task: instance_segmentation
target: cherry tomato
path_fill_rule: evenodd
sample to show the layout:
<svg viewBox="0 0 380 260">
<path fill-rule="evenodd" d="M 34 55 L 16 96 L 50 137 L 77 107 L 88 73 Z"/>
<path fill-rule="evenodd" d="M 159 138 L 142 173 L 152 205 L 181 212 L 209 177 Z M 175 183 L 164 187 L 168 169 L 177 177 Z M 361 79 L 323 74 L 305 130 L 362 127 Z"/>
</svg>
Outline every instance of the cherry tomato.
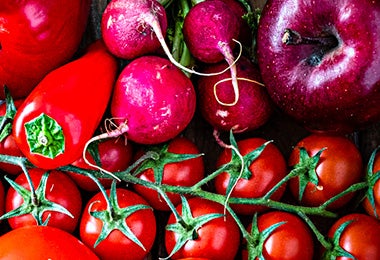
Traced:
<svg viewBox="0 0 380 260">
<path fill-rule="evenodd" d="M 0 142 L 0 154 L 16 156 L 23 156 L 23 154 L 19 148 L 16 143 L 13 135 L 9 134 L 4 140 Z M 21 169 L 19 166 L 6 163 L 0 163 L 0 169 L 4 171 L 8 174 L 15 175 L 20 173 Z M 6 115 L 6 108 L 7 106 L 5 102 L 0 104 L 0 116 L 2 116 Z M 22 104 L 23 100 L 24 99 L 19 99 L 14 101 L 14 104 L 16 109 Z"/>
<path fill-rule="evenodd" d="M 258 198 L 263 196 L 287 174 L 287 167 L 285 158 L 277 147 L 273 143 L 269 143 L 258 157 L 250 164 L 249 169 L 252 174 L 249 179 L 244 178 L 240 178 L 237 182 L 231 194 L 232 197 L 253 198 Z M 249 138 L 237 142 L 238 148 L 242 156 L 244 156 L 258 148 L 266 142 L 266 140 L 259 138 Z M 215 177 L 215 188 L 217 193 L 221 194 L 225 194 L 231 178 L 229 173 L 224 172 Z M 265 206 L 237 204 L 231 206 L 237 213 L 242 214 L 249 215 L 255 212 L 267 209 Z M 218 167 L 231 161 L 231 149 L 225 149 L 219 156 L 217 163 Z M 270 198 L 274 200 L 279 200 L 282 196 L 285 190 L 285 185 L 282 185 Z M 232 173 L 236 176 L 239 172 Z"/>
<path fill-rule="evenodd" d="M 126 145 L 124 140 L 121 136 L 120 138 L 113 138 L 100 141 L 97 146 L 100 163 L 100 167 L 110 172 L 118 172 L 126 170 L 132 161 L 133 151 L 132 145 L 129 141 Z M 86 191 L 94 192 L 99 190 L 99 188 L 94 181 L 90 178 L 84 175 L 73 172 L 67 172 L 70 176 L 76 183 L 80 188 Z M 87 164 L 83 158 L 82 156 L 71 164 L 80 168 L 89 169 L 95 169 L 95 168 Z M 104 188 L 110 188 L 113 179 L 108 178 L 99 178 L 100 181 Z M 95 160 L 87 150 L 87 155 L 86 159 L 91 163 L 96 165 Z"/>
<path fill-rule="evenodd" d="M 20 259 L 55 259 L 68 260 L 75 259 L 98 260 L 99 258 L 87 247 L 79 240 L 76 237 L 69 233 L 57 228 L 49 226 L 27 226 L 12 230 L 0 237 L 0 258 L 3 259 L 15 260 Z"/>
<path fill-rule="evenodd" d="M 288 212 L 276 211 L 273 211 L 264 213 L 258 217 L 257 222 L 258 231 L 262 232 L 274 225 L 279 224 L 268 236 L 265 240 L 262 246 L 262 253 L 265 260 L 297 260 L 304 259 L 302 260 L 313 259 L 314 249 L 314 243 L 312 234 L 307 225 L 297 216 Z M 248 259 L 248 252 L 246 248 L 242 252 L 242 259 Z M 248 233 L 250 232 L 252 227 L 252 223 L 247 226 Z"/>
<path fill-rule="evenodd" d="M 77 59 L 58 68 L 49 73 L 33 90 L 18 109 L 14 119 L 13 132 L 17 145 L 31 163 L 40 168 L 51 169 L 70 164 L 80 157 L 87 141 L 92 137 L 100 122 L 107 107 L 111 94 L 117 71 L 117 61 L 107 50 L 102 41 L 99 40 L 90 45 L 86 53 Z"/>
<path fill-rule="evenodd" d="M 331 227 L 328 232 L 328 237 L 333 238 L 338 228 L 348 221 L 353 221 L 348 223 L 341 233 L 339 240 L 339 246 L 350 254 L 356 259 L 365 260 L 369 260 L 380 259 L 380 223 L 374 218 L 365 214 L 359 213 L 353 213 L 344 216 L 338 219 Z M 345 260 L 352 259 L 348 257 L 337 257 L 333 259 Z"/>
<path fill-rule="evenodd" d="M 216 260 L 221 259 L 226 260 L 235 258 L 240 244 L 240 232 L 233 218 L 228 214 L 224 216 L 224 210 L 223 206 L 215 202 L 197 197 L 188 199 L 188 204 L 193 218 L 202 217 L 208 214 L 221 214 L 221 216 L 213 219 L 203 224 L 195 230 L 191 230 L 193 239 L 188 240 L 170 259 L 178 259 L 190 257 L 204 258 Z M 173 248 L 180 238 L 180 235 L 170 230 L 165 230 L 165 244 L 167 252 L 172 252 Z M 176 224 L 176 219 L 173 213 L 169 217 L 167 225 Z M 185 216 L 182 213 L 183 205 L 181 202 L 176 208 L 180 215 Z"/>
<path fill-rule="evenodd" d="M 204 164 L 202 156 L 196 158 L 168 163 L 164 165 L 162 176 L 162 184 L 177 186 L 189 186 L 193 185 L 199 181 L 204 177 Z M 170 141 L 167 148 L 160 156 L 164 160 L 167 153 L 180 154 L 200 154 L 199 150 L 193 142 L 184 137 L 177 137 Z M 169 210 L 167 203 L 159 196 L 157 192 L 141 185 L 134 185 L 134 189 L 155 209 L 160 210 Z M 155 183 L 155 172 L 160 169 L 149 168 L 137 176 L 141 179 Z M 181 202 L 180 196 L 178 194 L 168 193 L 168 197 L 175 206 Z"/>
<path fill-rule="evenodd" d="M 380 181 L 378 180 L 377 180 L 374 185 L 372 190 L 373 192 L 374 199 L 376 211 L 369 201 L 368 197 L 365 198 L 363 202 L 363 206 L 365 211 L 366 212 L 370 215 L 375 217 L 378 218 L 380 217 Z M 380 153 L 376 153 L 373 164 L 373 173 L 380 171 Z"/>
<path fill-rule="evenodd" d="M 142 259 L 148 254 L 154 243 L 156 235 L 156 221 L 152 208 L 139 209 L 127 217 L 117 216 L 107 219 L 105 224 L 101 219 L 92 216 L 90 212 L 103 212 L 108 208 L 103 193 L 99 192 L 92 197 L 88 202 L 83 212 L 80 224 L 80 239 L 95 252 L 99 256 L 104 260 L 109 259 L 131 259 L 135 260 Z M 118 206 L 123 210 L 126 208 L 138 205 L 148 206 L 148 203 L 139 195 L 129 190 L 117 187 L 116 192 Z M 118 229 L 113 230 L 98 244 L 94 247 L 95 243 L 102 232 L 103 227 L 117 221 L 119 226 L 124 222 L 129 227 L 131 232 L 142 244 L 145 250 L 129 238 Z M 110 189 L 106 191 L 110 195 Z"/>
<path fill-rule="evenodd" d="M 73 215 L 73 217 L 63 213 L 49 210 L 43 211 L 42 220 L 43 223 L 49 217 L 48 225 L 56 227 L 71 233 L 75 230 L 80 218 L 82 207 L 82 200 L 80 192 L 75 183 L 66 175 L 62 172 L 55 170 L 49 173 L 46 184 L 45 193 L 45 198 L 49 201 L 53 202 L 63 207 Z M 10 187 L 7 192 L 6 196 L 5 211 L 8 212 L 21 206 L 24 202 L 23 198 L 14 188 Z M 24 226 L 37 225 L 37 221 L 32 214 L 26 214 L 15 217 L 12 217 L 7 220 L 12 230 Z M 46 171 L 42 169 L 33 168 L 28 170 L 33 185 L 36 190 L 41 183 L 42 176 Z M 14 181 L 26 189 L 31 190 L 25 174 L 20 174 Z M 39 199 L 36 206 L 32 203 L 28 205 L 41 209 L 43 206 Z"/>
<path fill-rule="evenodd" d="M 300 152 L 299 148 L 303 147 L 307 152 L 308 156 L 312 157 L 318 153 L 321 149 L 326 148 L 320 155 L 320 158 L 315 168 L 315 172 L 318 179 L 318 186 L 308 181 L 302 197 L 301 204 L 311 206 L 319 206 L 327 200 L 348 188 L 352 185 L 360 181 L 364 175 L 362 158 L 360 152 L 353 142 L 347 138 L 342 136 L 333 136 L 312 134 L 299 141 L 289 157 L 289 165 L 293 166 L 300 162 Z M 347 204 L 354 195 L 354 193 L 350 193 L 329 205 L 330 209 L 335 208 L 339 208 Z M 299 177 L 290 179 L 289 186 L 292 193 L 297 199 L 299 196 Z"/>
</svg>

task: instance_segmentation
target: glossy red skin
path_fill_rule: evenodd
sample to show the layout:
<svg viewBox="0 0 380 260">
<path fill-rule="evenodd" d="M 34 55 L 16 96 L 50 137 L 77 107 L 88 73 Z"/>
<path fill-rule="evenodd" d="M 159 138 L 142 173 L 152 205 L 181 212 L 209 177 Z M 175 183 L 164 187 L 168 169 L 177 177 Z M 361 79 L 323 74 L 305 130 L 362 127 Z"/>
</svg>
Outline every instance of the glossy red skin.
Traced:
<svg viewBox="0 0 380 260">
<path fill-rule="evenodd" d="M 0 154 L 3 154 L 15 156 L 23 156 L 23 154 L 18 147 L 16 143 L 12 134 L 10 134 L 1 142 L 0 143 Z M 21 172 L 21 168 L 19 166 L 7 163 L 0 163 L 0 169 L 2 170 L 7 174 L 15 175 L 20 173 Z M 0 105 L 0 116 L 4 116 L 6 112 L 6 104 L 5 102 L 1 104 Z M 24 100 L 22 99 L 17 99 L 19 100 L 14 100 L 14 102 L 16 109 L 21 105 Z"/>
<path fill-rule="evenodd" d="M 77 259 L 98 260 L 99 258 L 87 247 L 73 235 L 60 229 L 48 226 L 30 226 L 16 229 L 6 233 L 0 237 L 0 258 L 13 260 L 20 259 L 57 259 L 68 260 L 73 258 Z"/>
<path fill-rule="evenodd" d="M 106 49 L 103 43 L 99 40 L 90 45 L 87 52 L 80 58 L 53 71 L 46 76 L 25 100 L 18 110 L 14 119 L 13 132 L 16 142 L 23 153 L 31 163 L 40 168 L 48 169 L 52 169 L 72 163 L 81 156 L 84 147 L 87 141 L 92 137 L 100 122 L 107 107 L 111 94 L 117 71 L 117 61 Z M 24 124 L 39 116 L 42 112 L 53 118 L 62 127 L 65 138 L 65 151 L 54 158 L 49 158 L 39 154 L 31 152 L 27 140 Z"/>
<path fill-rule="evenodd" d="M 80 218 L 82 207 L 82 199 L 80 191 L 74 182 L 66 175 L 62 172 L 54 170 L 49 175 L 46 188 L 46 197 L 47 199 L 60 205 L 67 209 L 74 217 L 74 218 L 62 213 L 53 211 L 46 211 L 43 215 L 43 220 L 44 222 L 50 213 L 50 219 L 48 223 L 49 226 L 57 227 L 70 233 L 74 232 L 75 228 L 76 228 Z M 21 228 L 19 227 L 37 225 L 36 221 L 31 214 L 27 214 L 7 219 L 11 229 Z M 5 210 L 7 212 L 19 207 L 23 203 L 23 199 L 13 188 L 9 188 L 6 195 Z M 41 178 L 45 171 L 45 170 L 34 168 L 28 170 L 35 189 L 37 188 L 40 182 Z M 15 182 L 19 184 L 26 189 L 31 190 L 24 173 L 22 173 L 16 177 Z"/>
<path fill-rule="evenodd" d="M 373 192 L 375 203 L 376 211 L 376 215 L 374 209 L 370 203 L 367 197 L 364 199 L 363 204 L 364 209 L 366 213 L 374 217 L 376 216 L 378 218 L 380 217 L 380 182 L 378 179 L 375 184 L 373 188 Z M 380 171 L 380 153 L 376 154 L 376 155 L 373 167 L 373 173 Z"/>
<path fill-rule="evenodd" d="M 261 232 L 273 225 L 283 222 L 286 222 L 273 231 L 265 241 L 262 248 L 264 259 L 269 260 L 297 260 L 301 259 L 305 260 L 309 259 L 313 259 L 314 251 L 314 243 L 313 236 L 306 223 L 296 215 L 287 212 L 277 211 L 270 211 L 259 216 L 257 222 L 260 233 Z M 244 249 L 242 252 L 242 259 L 248 259 L 248 252 Z M 248 232 L 252 231 L 250 223 L 247 228 Z"/>
<path fill-rule="evenodd" d="M 352 185 L 360 181 L 364 176 L 364 172 L 362 158 L 360 152 L 353 142 L 351 142 L 348 138 L 341 136 L 322 135 L 312 134 L 299 141 L 289 157 L 289 165 L 293 167 L 299 160 L 299 152 L 298 147 L 304 147 L 310 156 L 314 155 L 325 146 L 327 149 L 321 153 L 320 161 L 315 169 L 319 179 L 319 185 L 324 189 L 318 189 L 313 183 L 308 183 L 305 190 L 301 204 L 311 206 L 319 206 L 327 200 L 348 188 Z M 328 208 L 333 209 L 341 208 L 349 202 L 356 193 L 350 193 L 345 196 L 332 203 Z M 298 186 L 299 182 L 298 178 L 294 178 L 289 181 L 289 188 L 294 197 L 298 199 Z"/>
<path fill-rule="evenodd" d="M 189 257 L 205 258 L 214 260 L 221 259 L 227 260 L 235 258 L 239 247 L 240 239 L 240 232 L 235 222 L 231 216 L 227 214 L 226 218 L 222 217 L 211 220 L 198 229 L 198 239 L 187 241 L 185 245 L 176 253 L 170 259 L 179 259 Z M 223 206 L 215 202 L 196 197 L 188 200 L 188 201 L 193 217 L 214 213 L 223 214 L 224 210 Z M 166 230 L 165 233 L 165 244 L 167 252 L 171 252 L 178 237 L 174 232 Z M 168 224 L 172 224 L 176 222 L 174 215 L 170 214 L 168 221 Z M 179 204 L 176 209 L 181 214 L 183 205 Z"/>
<path fill-rule="evenodd" d="M 102 259 L 131 259 L 135 260 L 142 259 L 148 254 L 152 247 L 155 240 L 156 232 L 156 222 L 154 214 L 151 209 L 145 209 L 139 210 L 129 216 L 126 220 L 127 225 L 145 247 L 146 251 L 129 239 L 122 233 L 118 230 L 112 231 L 106 239 L 101 242 L 94 248 L 92 248 L 102 229 L 103 225 L 102 221 L 93 217 L 88 213 L 91 211 L 101 211 L 106 210 L 107 206 L 103 195 L 99 192 L 89 200 L 83 212 L 81 219 L 79 230 L 81 240 L 97 254 Z M 117 194 L 119 207 L 123 208 L 138 204 L 148 205 L 146 201 L 139 195 L 129 190 L 121 188 L 117 188 Z M 107 192 L 109 195 L 109 190 Z"/>
<path fill-rule="evenodd" d="M 257 55 L 264 82 L 274 102 L 283 110 L 311 131 L 320 132 L 348 133 L 366 126 L 380 119 L 380 112 L 378 105 L 380 98 L 380 74 L 378 69 L 380 61 L 380 43 L 379 39 L 380 29 L 378 25 L 380 21 L 380 2 L 368 0 L 347 0 L 329 1 L 271 0 L 266 3 L 260 19 L 257 37 Z M 314 48 L 321 48 L 309 45 L 287 46 L 282 42 L 283 34 L 286 27 L 297 31 L 305 36 L 314 37 L 319 36 L 324 33 L 331 34 L 339 39 L 338 47 L 324 56 L 321 63 L 316 66 L 310 66 L 305 61 L 313 52 Z"/>
<path fill-rule="evenodd" d="M 7 85 L 10 90 L 11 94 L 14 98 L 22 98 L 27 96 L 31 91 L 47 73 L 69 61 L 77 50 L 86 27 L 90 10 L 91 0 L 81 0 L 77 1 L 67 0 L 54 0 L 50 1 L 40 0 L 28 0 L 24 1 L 2 0 L 0 4 L 0 44 L 0 86 Z M 4 98 L 3 92 L 1 92 L 0 97 Z"/>
<path fill-rule="evenodd" d="M 228 46 L 232 49 L 235 44 L 234 39 L 238 39 L 239 35 L 239 20 L 235 13 L 231 10 L 227 4 L 222 1 L 216 0 L 209 0 L 200 2 L 191 8 L 185 18 L 183 26 L 183 31 L 184 39 L 189 50 L 194 57 L 199 60 L 206 63 L 215 63 L 224 60 L 224 56 L 222 53 L 222 47 L 220 46 L 222 43 Z M 219 18 L 223 16 L 223 20 Z"/>
<path fill-rule="evenodd" d="M 215 96 L 214 89 L 214 85 L 221 80 L 231 77 L 230 71 L 227 71 L 216 76 L 200 77 L 197 82 L 197 88 L 199 96 L 198 106 L 204 118 L 215 128 L 221 131 L 230 131 L 232 127 L 236 132 L 250 131 L 258 128 L 266 123 L 269 119 L 272 113 L 273 109 L 269 96 L 265 88 L 255 83 L 243 80 L 238 80 L 239 88 L 239 98 L 236 105 L 232 106 L 227 106 L 219 104 Z M 260 73 L 257 66 L 250 62 L 248 58 L 241 56 L 236 64 L 238 77 L 262 82 Z M 233 103 L 235 96 L 231 81 L 227 81 L 217 85 L 216 94 L 220 101 L 227 103 Z M 207 65 L 202 73 L 213 73 L 223 71 L 228 65 L 224 62 Z"/>
<path fill-rule="evenodd" d="M 367 260 L 380 259 L 380 223 L 374 218 L 365 214 L 357 213 L 353 213 L 344 216 L 338 219 L 331 227 L 328 232 L 328 237 L 332 238 L 337 228 L 342 225 L 345 221 L 354 220 L 344 230 L 339 240 L 339 244 L 342 248 L 350 253 L 357 259 L 363 260 Z M 352 258 L 342 257 L 337 257 L 336 260 L 347 260 Z"/>
<path fill-rule="evenodd" d="M 258 198 L 263 196 L 286 175 L 288 171 L 285 158 L 277 147 L 273 143 L 269 143 L 258 158 L 252 162 L 249 168 L 252 173 L 251 178 L 247 180 L 242 178 L 240 178 L 231 194 L 232 197 L 253 198 Z M 243 156 L 254 150 L 264 144 L 267 140 L 260 138 L 248 138 L 243 140 L 238 141 L 237 144 L 240 152 Z M 254 212 L 263 211 L 268 208 L 264 206 L 238 204 L 230 206 L 239 214 L 250 215 L 254 213 Z M 217 194 L 226 194 L 226 191 L 230 177 L 229 173 L 223 172 L 216 177 L 214 183 Z M 224 149 L 217 159 L 217 168 L 222 165 L 231 161 L 231 149 Z M 271 197 L 272 200 L 279 200 L 282 196 L 285 190 L 285 185 L 282 185 Z"/>
<path fill-rule="evenodd" d="M 160 48 L 161 45 L 151 27 L 146 21 L 149 20 L 156 20 L 159 22 L 163 35 L 166 36 L 167 24 L 167 20 L 166 11 L 162 4 L 155 0 L 137 0 L 133 1 L 121 0 L 114 0 L 109 2 L 102 15 L 101 26 L 101 30 L 104 41 L 110 51 L 116 56 L 121 58 L 130 60 L 147 54 L 151 54 Z M 122 19 L 118 18 L 122 16 Z"/>
<path fill-rule="evenodd" d="M 117 139 L 107 139 L 99 143 L 98 149 L 102 168 L 110 172 L 118 172 L 126 170 L 130 165 L 132 161 L 133 153 L 132 143 L 125 144 L 123 137 Z M 90 178 L 81 174 L 73 172 L 67 172 L 77 185 L 82 189 L 90 192 L 99 191 L 99 188 L 95 182 Z M 81 168 L 88 169 L 95 169 L 95 168 L 87 164 L 83 158 L 82 156 L 71 164 Z M 99 178 L 100 181 L 104 188 L 110 188 L 113 179 L 107 178 Z M 96 164 L 94 160 L 87 151 L 87 158 L 92 164 Z"/>
<path fill-rule="evenodd" d="M 201 156 L 196 158 L 175 163 L 166 164 L 164 168 L 162 184 L 187 187 L 191 186 L 203 179 L 205 172 L 203 159 Z M 141 185 L 134 185 L 134 189 L 156 210 L 170 210 L 169 206 L 157 192 Z M 169 142 L 168 152 L 179 154 L 200 154 L 200 151 L 194 143 L 185 137 L 177 137 Z M 155 183 L 154 172 L 151 168 L 139 174 L 138 178 Z M 173 205 L 177 206 L 181 201 L 179 194 L 167 193 L 168 196 Z"/>
<path fill-rule="evenodd" d="M 118 123 L 127 123 L 128 127 L 127 138 L 139 144 L 156 144 L 165 142 L 175 137 L 184 130 L 191 120 L 194 114 L 196 105 L 196 97 L 193 84 L 187 76 L 167 59 L 156 56 L 144 56 L 134 60 L 126 66 L 120 74 L 115 85 L 111 103 L 111 113 L 114 118 L 119 119 Z"/>
</svg>

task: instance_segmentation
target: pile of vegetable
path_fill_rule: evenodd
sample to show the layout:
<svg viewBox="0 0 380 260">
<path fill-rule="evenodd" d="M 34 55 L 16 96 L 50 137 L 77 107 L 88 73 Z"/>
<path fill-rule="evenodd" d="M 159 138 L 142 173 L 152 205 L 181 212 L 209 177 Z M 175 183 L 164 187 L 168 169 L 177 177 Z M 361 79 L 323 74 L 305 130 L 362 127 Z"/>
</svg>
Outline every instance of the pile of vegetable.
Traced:
<svg viewBox="0 0 380 260">
<path fill-rule="evenodd" d="M 231 0 L 33 0 L 21 1 L 1 0 L 0 8 L 0 173 L 0 257 L 10 259 L 263 259 L 380 259 L 380 130 L 380 54 L 380 28 L 380 4 L 370 0 L 326 1 L 269 0 L 265 1 Z"/>
</svg>

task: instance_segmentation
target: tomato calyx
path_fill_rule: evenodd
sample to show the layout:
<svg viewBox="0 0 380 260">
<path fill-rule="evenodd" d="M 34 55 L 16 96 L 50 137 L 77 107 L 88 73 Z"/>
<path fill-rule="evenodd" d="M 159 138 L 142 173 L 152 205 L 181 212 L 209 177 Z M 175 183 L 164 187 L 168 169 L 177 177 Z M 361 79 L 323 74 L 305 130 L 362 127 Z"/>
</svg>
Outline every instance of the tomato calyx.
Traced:
<svg viewBox="0 0 380 260">
<path fill-rule="evenodd" d="M 136 176 L 141 173 L 148 169 L 152 169 L 154 171 L 154 175 L 155 183 L 159 185 L 162 184 L 163 174 L 165 165 L 172 163 L 175 163 L 203 156 L 203 154 L 185 154 L 173 153 L 168 151 L 169 143 L 166 143 L 162 145 L 149 146 L 145 154 L 141 157 L 142 160 L 138 167 L 134 171 L 133 175 Z"/>
<path fill-rule="evenodd" d="M 177 216 L 177 222 L 166 226 L 166 230 L 174 232 L 179 235 L 175 245 L 170 253 L 168 257 L 163 259 L 169 259 L 178 251 L 184 246 L 187 241 L 195 240 L 199 237 L 197 232 L 202 226 L 212 220 L 217 218 L 224 217 L 224 214 L 216 213 L 205 214 L 197 217 L 193 217 L 192 214 L 191 209 L 187 200 L 184 196 L 181 196 L 182 204 L 182 216 Z"/>
<path fill-rule="evenodd" d="M 33 153 L 39 154 L 45 157 L 52 159 L 63 153 L 65 150 L 65 140 L 62 128 L 61 127 L 56 120 L 42 112 L 39 116 L 25 123 L 24 127 L 26 131 L 27 141 L 30 151 Z"/>
<path fill-rule="evenodd" d="M 56 203 L 51 201 L 46 198 L 46 190 L 49 173 L 47 170 L 42 176 L 38 187 L 34 189 L 32 182 L 28 181 L 31 189 L 29 190 L 20 185 L 12 180 L 5 176 L 5 178 L 11 186 L 13 188 L 20 194 L 24 202 L 17 208 L 13 210 L 6 213 L 0 217 L 0 220 L 6 219 L 27 214 L 31 214 L 36 221 L 37 225 L 48 225 L 49 220 L 51 215 L 49 214 L 43 222 L 43 216 L 45 212 L 50 211 L 59 212 L 67 215 L 74 219 L 74 216 L 64 207 Z M 24 174 L 28 175 L 27 173 Z M 29 177 L 26 178 L 29 179 Z"/>
<path fill-rule="evenodd" d="M 4 116 L 0 116 L 0 142 L 2 142 L 7 136 L 11 134 L 12 130 L 12 126 L 13 120 L 17 110 L 14 103 L 13 99 L 7 87 L 7 86 L 4 85 L 5 98 L 6 106 L 6 112 Z"/>
<path fill-rule="evenodd" d="M 111 185 L 110 194 L 109 196 L 106 195 L 104 189 L 101 189 L 107 203 L 107 209 L 103 211 L 89 211 L 90 215 L 102 221 L 103 225 L 102 229 L 98 237 L 93 246 L 95 248 L 100 243 L 107 238 L 108 235 L 114 230 L 118 230 L 123 233 L 126 237 L 141 247 L 145 251 L 146 251 L 145 247 L 132 231 L 125 221 L 131 215 L 137 211 L 147 209 L 153 210 L 151 207 L 143 204 L 139 204 L 130 206 L 124 208 L 120 208 L 118 201 L 116 190 L 116 183 L 114 180 Z"/>
<path fill-rule="evenodd" d="M 330 247 L 326 249 L 325 254 L 321 257 L 325 260 L 333 260 L 338 258 L 339 257 L 345 257 L 351 259 L 356 259 L 354 256 L 344 249 L 339 245 L 340 239 L 343 232 L 354 220 L 348 220 L 340 225 L 335 232 L 332 239 L 329 242 Z"/>
<path fill-rule="evenodd" d="M 376 218 L 378 218 L 378 216 L 376 208 L 376 204 L 374 194 L 374 187 L 376 183 L 380 178 L 380 171 L 374 172 L 374 165 L 375 159 L 377 154 L 380 149 L 380 147 L 377 147 L 372 153 L 369 160 L 366 173 L 365 180 L 368 185 L 367 191 L 365 196 L 366 196 L 370 204 L 373 209 L 373 213 Z"/>
<path fill-rule="evenodd" d="M 293 166 L 292 174 L 299 177 L 299 189 L 298 200 L 301 201 L 307 185 L 309 182 L 315 185 L 317 189 L 324 188 L 319 186 L 318 187 L 319 179 L 316 170 L 317 165 L 319 162 L 322 152 L 327 149 L 325 148 L 320 149 L 315 155 L 311 156 L 308 155 L 307 151 L 304 147 L 300 147 L 299 150 L 300 155 L 299 156 L 299 162 Z"/>
<path fill-rule="evenodd" d="M 251 224 L 251 228 L 250 232 L 245 239 L 246 239 L 247 243 L 246 246 L 248 253 L 248 260 L 261 259 L 259 260 L 265 259 L 263 253 L 264 244 L 266 240 L 277 228 L 286 223 L 286 221 L 279 222 L 272 225 L 260 232 L 258 227 L 257 220 L 257 213 L 255 213 Z"/>
</svg>

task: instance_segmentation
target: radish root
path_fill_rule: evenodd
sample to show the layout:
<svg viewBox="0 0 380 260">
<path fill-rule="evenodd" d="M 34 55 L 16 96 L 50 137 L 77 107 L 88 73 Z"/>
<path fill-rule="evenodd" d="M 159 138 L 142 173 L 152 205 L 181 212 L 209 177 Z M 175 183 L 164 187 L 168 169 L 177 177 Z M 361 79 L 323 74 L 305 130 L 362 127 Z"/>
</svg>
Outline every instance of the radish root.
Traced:
<svg viewBox="0 0 380 260">
<path fill-rule="evenodd" d="M 219 98 L 217 94 L 217 86 L 221 83 L 225 82 L 230 81 L 232 80 L 232 84 L 233 83 L 233 78 L 227 78 L 223 79 L 214 84 L 214 88 L 213 90 L 214 96 L 216 100 L 220 105 L 227 106 L 235 106 L 239 99 L 239 90 L 237 86 L 238 85 L 231 84 L 233 85 L 234 91 L 234 100 L 232 103 L 228 103 L 222 102 Z M 240 80 L 251 82 L 259 85 L 263 87 L 265 87 L 265 85 L 264 84 L 257 81 L 246 78 L 235 77 L 237 81 Z"/>
<path fill-rule="evenodd" d="M 116 138 L 128 132 L 129 128 L 125 121 L 118 126 L 114 129 L 110 129 L 106 126 L 106 132 L 99 135 L 93 137 L 87 141 L 83 150 L 82 155 L 83 158 L 86 164 L 101 171 L 108 175 L 109 175 L 118 181 L 122 181 L 118 177 L 111 172 L 106 170 L 99 166 L 90 162 L 87 158 L 86 156 L 86 152 L 88 147 L 92 142 L 104 139 L 111 138 Z M 106 123 L 112 124 L 113 126 L 117 126 L 110 119 L 106 119 Z"/>
</svg>

